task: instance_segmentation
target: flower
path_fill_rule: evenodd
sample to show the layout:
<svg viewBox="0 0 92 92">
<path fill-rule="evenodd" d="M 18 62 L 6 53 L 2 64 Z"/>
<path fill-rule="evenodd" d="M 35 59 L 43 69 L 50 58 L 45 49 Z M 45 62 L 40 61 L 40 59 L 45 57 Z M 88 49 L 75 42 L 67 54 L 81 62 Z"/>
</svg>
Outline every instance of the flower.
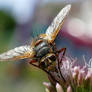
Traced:
<svg viewBox="0 0 92 92">
<path fill-rule="evenodd" d="M 81 59 L 81 63 L 79 60 L 67 57 L 66 55 L 64 58 L 63 57 L 61 63 L 59 63 L 59 64 L 58 66 L 58 62 L 61 62 L 57 60 L 57 62 L 56 60 L 57 64 L 56 67 L 57 71 L 50 71 L 51 77 L 49 74 L 48 77 L 49 75 L 49 79 L 51 83 L 51 84 L 47 86 L 48 83 L 46 83 L 44 84 L 49 91 L 50 92 L 92 92 L 92 58 L 90 59 L 88 65 L 86 62 L 84 56 L 82 61 Z M 53 89 L 54 87 L 54 91 L 50 91 Z"/>
</svg>

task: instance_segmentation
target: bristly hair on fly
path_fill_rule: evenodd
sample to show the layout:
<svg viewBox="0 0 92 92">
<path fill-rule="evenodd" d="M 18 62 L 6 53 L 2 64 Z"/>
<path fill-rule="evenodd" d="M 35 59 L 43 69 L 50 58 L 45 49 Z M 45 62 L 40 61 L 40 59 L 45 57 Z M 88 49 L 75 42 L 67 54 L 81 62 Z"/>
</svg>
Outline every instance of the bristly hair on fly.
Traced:
<svg viewBox="0 0 92 92">
<path fill-rule="evenodd" d="M 38 24 L 34 24 L 34 26 L 32 28 L 32 38 L 34 38 L 41 34 L 44 34 L 46 29 L 47 29 L 48 25 Z"/>
</svg>

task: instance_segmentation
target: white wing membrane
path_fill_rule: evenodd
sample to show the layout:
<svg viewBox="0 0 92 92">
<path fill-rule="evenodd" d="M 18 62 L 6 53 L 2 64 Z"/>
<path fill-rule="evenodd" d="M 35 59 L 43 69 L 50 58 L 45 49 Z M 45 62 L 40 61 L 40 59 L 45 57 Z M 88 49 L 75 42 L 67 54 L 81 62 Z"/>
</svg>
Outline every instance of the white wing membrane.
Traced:
<svg viewBox="0 0 92 92">
<path fill-rule="evenodd" d="M 64 20 L 68 14 L 71 8 L 71 5 L 68 5 L 64 7 L 55 18 L 51 24 L 46 31 L 46 33 L 47 37 L 46 37 L 49 41 L 50 42 L 54 41 L 54 40 L 56 37 L 59 31 L 60 30 Z"/>
<path fill-rule="evenodd" d="M 16 60 L 21 59 L 28 58 L 32 56 L 32 52 L 33 52 L 31 48 L 29 47 L 31 46 L 26 45 L 24 46 L 17 47 L 13 49 L 2 54 L 0 54 L 0 61 L 6 61 L 11 60 L 9 61 L 13 60 Z"/>
</svg>

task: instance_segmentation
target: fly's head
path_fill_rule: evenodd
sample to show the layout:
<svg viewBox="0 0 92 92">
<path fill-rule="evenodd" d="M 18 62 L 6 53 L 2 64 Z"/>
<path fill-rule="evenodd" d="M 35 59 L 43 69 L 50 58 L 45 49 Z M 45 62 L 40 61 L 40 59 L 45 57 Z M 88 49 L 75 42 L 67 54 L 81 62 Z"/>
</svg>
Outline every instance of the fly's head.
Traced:
<svg viewBox="0 0 92 92">
<path fill-rule="evenodd" d="M 55 53 L 50 53 L 46 54 L 46 56 L 43 56 L 40 61 L 40 66 L 39 64 L 40 68 L 41 68 L 47 71 L 54 71 L 55 69 L 56 64 L 56 60 L 57 58 Z"/>
<path fill-rule="evenodd" d="M 47 41 L 49 40 L 47 40 L 43 37 L 41 36 L 37 36 L 39 37 L 34 38 L 32 42 L 31 47 L 33 46 L 33 50 L 35 53 L 33 59 L 32 57 L 33 61 L 32 59 L 33 63 L 32 61 L 31 64 L 34 63 L 35 65 L 35 62 L 37 66 L 42 69 L 48 71 L 54 69 L 53 66 L 54 68 L 56 61 L 55 63 L 56 59 L 56 44 L 54 42 L 50 43 Z M 42 34 L 40 35 L 44 35 L 46 34 Z"/>
</svg>

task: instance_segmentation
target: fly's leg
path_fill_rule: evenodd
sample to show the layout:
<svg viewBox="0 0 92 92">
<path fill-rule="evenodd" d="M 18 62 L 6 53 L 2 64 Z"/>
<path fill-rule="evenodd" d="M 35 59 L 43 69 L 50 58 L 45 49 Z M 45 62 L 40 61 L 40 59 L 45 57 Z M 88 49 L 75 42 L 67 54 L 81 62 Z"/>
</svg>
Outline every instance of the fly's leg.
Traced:
<svg viewBox="0 0 92 92">
<path fill-rule="evenodd" d="M 60 69 L 62 60 L 63 56 L 64 57 L 66 50 L 66 48 L 61 48 L 58 52 L 57 50 L 58 54 L 62 52 L 63 52 L 61 59 L 60 60 L 58 56 L 58 70 L 60 74 L 60 76 L 63 80 L 65 83 L 66 81 L 63 76 Z"/>
<path fill-rule="evenodd" d="M 62 48 L 56 52 L 60 53 L 63 52 L 62 58 L 63 57 L 64 57 L 66 50 L 66 48 Z"/>
<path fill-rule="evenodd" d="M 38 68 L 39 68 L 39 66 L 33 63 L 35 63 L 38 61 L 34 60 L 28 60 L 28 63 Z"/>
<path fill-rule="evenodd" d="M 64 57 L 66 50 L 66 48 L 62 48 L 56 52 L 60 53 L 63 52 L 61 59 L 59 60 L 61 64 L 62 60 L 63 56 Z"/>
</svg>

